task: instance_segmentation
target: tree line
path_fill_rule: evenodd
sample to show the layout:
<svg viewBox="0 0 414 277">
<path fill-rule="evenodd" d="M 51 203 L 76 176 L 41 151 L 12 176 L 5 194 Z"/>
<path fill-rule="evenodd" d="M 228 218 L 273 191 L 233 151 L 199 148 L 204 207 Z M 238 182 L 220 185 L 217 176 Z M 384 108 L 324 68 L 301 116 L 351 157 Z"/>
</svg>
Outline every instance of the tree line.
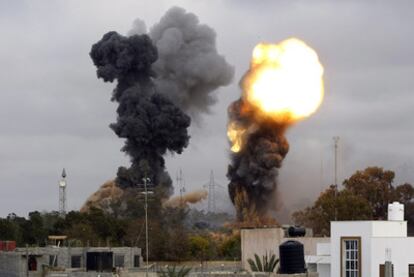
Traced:
<svg viewBox="0 0 414 277">
<path fill-rule="evenodd" d="M 121 216 L 114 213 L 110 214 L 96 208 L 91 208 L 88 212 L 70 211 L 63 217 L 57 212 L 30 212 L 27 218 L 18 216 L 10 213 L 6 218 L 0 218 L 0 240 L 15 240 L 18 247 L 31 246 L 47 246 L 48 235 L 65 235 L 69 237 L 64 244 L 74 247 L 79 246 L 134 246 L 141 247 L 145 252 L 145 233 L 142 203 L 135 203 Z M 205 218 L 224 217 L 219 214 L 206 214 L 200 211 L 192 211 L 185 207 L 175 208 L 157 208 L 158 202 L 154 201 L 149 203 L 149 249 L 150 259 L 154 261 L 211 260 L 229 260 L 240 259 L 240 234 L 228 228 L 208 228 L 208 223 L 200 224 L 197 218 L 201 220 Z M 191 223 L 187 220 L 191 218 Z"/>
<path fill-rule="evenodd" d="M 336 187 L 332 185 L 323 192 L 320 195 L 313 205 L 297 212 L 293 213 L 293 219 L 296 224 L 308 227 L 313 229 L 314 235 L 321 236 L 330 236 L 330 222 L 334 220 L 387 220 L 387 214 L 388 204 L 392 202 L 397 201 L 405 205 L 405 220 L 407 220 L 408 232 L 409 235 L 414 235 L 414 188 L 411 184 L 407 183 L 396 185 L 394 183 L 395 173 L 390 170 L 386 170 L 380 167 L 369 167 L 365 169 L 357 171 L 350 177 L 344 180 L 341 188 L 336 191 Z"/>
</svg>

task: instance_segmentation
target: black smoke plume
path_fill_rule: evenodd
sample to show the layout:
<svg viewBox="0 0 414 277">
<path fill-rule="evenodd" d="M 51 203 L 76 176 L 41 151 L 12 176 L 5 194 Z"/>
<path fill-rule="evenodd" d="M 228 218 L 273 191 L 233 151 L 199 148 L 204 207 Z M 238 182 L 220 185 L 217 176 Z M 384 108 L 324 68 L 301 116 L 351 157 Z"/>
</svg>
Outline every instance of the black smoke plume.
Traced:
<svg viewBox="0 0 414 277">
<path fill-rule="evenodd" d="M 230 181 L 228 188 L 230 197 L 236 209 L 238 222 L 253 222 L 259 224 L 269 220 L 269 211 L 276 209 L 275 197 L 276 198 L 278 172 L 283 160 L 289 149 L 289 145 L 284 135 L 287 125 L 262 118 L 241 98 L 230 105 L 228 110 L 229 116 L 229 123 L 245 131 L 242 138 L 243 144 L 239 152 L 231 152 L 231 163 L 228 168 L 227 176 Z"/>
<path fill-rule="evenodd" d="M 145 23 L 139 19 L 134 21 L 133 28 L 126 37 L 114 32 L 106 33 L 102 39 L 93 46 L 90 55 L 97 69 L 97 76 L 107 82 L 118 81 L 111 100 L 119 103 L 117 111 L 118 116 L 117 121 L 109 126 L 119 137 L 125 139 L 125 146 L 121 149 L 131 157 L 131 164 L 129 168 L 119 167 L 116 182 L 121 188 L 132 187 L 142 183 L 142 178 L 146 175 L 151 178 L 153 185 L 164 187 L 167 195 L 171 193 L 171 179 L 165 169 L 164 155 L 168 152 L 180 154 L 189 143 L 188 127 L 190 126 L 190 115 L 195 118 L 201 113 L 208 112 L 210 107 L 216 100 L 215 92 L 218 88 L 230 84 L 235 71 L 216 50 L 216 33 L 210 27 L 199 23 L 197 16 L 181 8 L 173 7 L 161 18 L 160 22 L 154 25 L 146 35 Z"/>
<path fill-rule="evenodd" d="M 117 80 L 117 85 L 113 92 L 112 100 L 119 103 L 117 110 L 118 117 L 116 122 L 109 125 L 119 137 L 126 139 L 122 150 L 130 156 L 132 164 L 130 168 L 119 167 L 116 182 L 121 187 L 131 187 L 142 183 L 142 179 L 146 174 L 154 184 L 164 187 L 169 195 L 171 188 L 171 180 L 165 169 L 165 164 L 163 156 L 168 151 L 179 153 L 188 145 L 189 137 L 187 130 L 190 124 L 190 117 L 173 104 L 170 100 L 161 94 L 156 92 L 153 81 L 154 73 L 151 66 L 157 59 L 157 50 L 152 43 L 151 39 L 146 35 L 135 35 L 128 37 L 122 36 L 115 32 L 109 32 L 98 42 L 92 46 L 90 55 L 97 69 L 98 78 L 102 78 L 106 82 Z M 144 160 L 148 167 L 147 173 L 141 166 Z"/>
</svg>

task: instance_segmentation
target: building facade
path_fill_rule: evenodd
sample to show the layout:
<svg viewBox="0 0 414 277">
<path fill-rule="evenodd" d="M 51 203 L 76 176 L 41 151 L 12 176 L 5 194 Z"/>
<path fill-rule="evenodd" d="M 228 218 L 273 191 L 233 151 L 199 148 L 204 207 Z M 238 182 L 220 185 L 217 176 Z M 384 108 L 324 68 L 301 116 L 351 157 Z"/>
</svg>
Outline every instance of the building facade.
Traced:
<svg viewBox="0 0 414 277">
<path fill-rule="evenodd" d="M 0 276 L 5 277 L 32 276 L 30 277 L 44 276 L 48 272 L 52 270 L 58 272 L 110 272 L 117 268 L 126 269 L 130 269 L 139 268 L 142 264 L 142 260 L 141 249 L 136 247 L 61 247 L 49 246 L 47 247 L 39 247 L 17 248 L 13 251 L 0 251 Z"/>
</svg>

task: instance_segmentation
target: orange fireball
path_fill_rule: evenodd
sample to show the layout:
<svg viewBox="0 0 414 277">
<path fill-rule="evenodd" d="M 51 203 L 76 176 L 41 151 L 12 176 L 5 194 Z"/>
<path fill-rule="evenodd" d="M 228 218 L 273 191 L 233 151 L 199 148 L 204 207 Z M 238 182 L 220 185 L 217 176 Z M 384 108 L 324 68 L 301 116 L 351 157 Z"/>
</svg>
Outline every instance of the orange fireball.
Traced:
<svg viewBox="0 0 414 277">
<path fill-rule="evenodd" d="M 316 111 L 322 102 L 324 93 L 323 84 L 323 68 L 315 51 L 299 39 L 292 38 L 284 41 L 278 44 L 259 44 L 254 48 L 252 58 L 250 69 L 245 76 L 242 82 L 242 86 L 244 91 L 243 99 L 262 115 L 268 117 L 278 122 L 294 122 L 309 116 Z"/>
</svg>

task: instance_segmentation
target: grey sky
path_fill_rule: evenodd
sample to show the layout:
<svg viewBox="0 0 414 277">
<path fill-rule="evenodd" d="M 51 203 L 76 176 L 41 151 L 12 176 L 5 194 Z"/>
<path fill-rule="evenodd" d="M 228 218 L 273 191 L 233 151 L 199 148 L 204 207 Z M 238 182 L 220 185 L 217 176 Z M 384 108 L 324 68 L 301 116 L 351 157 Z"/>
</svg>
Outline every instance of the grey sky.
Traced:
<svg viewBox="0 0 414 277">
<path fill-rule="evenodd" d="M 0 103 L 0 217 L 12 212 L 25 216 L 29 210 L 52 210 L 58 207 L 58 181 L 62 167 L 66 167 L 68 175 L 68 202 L 71 209 L 79 208 L 86 198 L 105 181 L 115 176 L 118 165 L 128 165 L 128 160 L 120 150 L 123 142 L 109 129 L 108 124 L 114 121 L 116 105 L 109 101 L 114 84 L 105 84 L 96 78 L 95 69 L 88 55 L 91 45 L 101 38 L 104 33 L 113 30 L 126 35 L 136 17 L 143 19 L 148 27 L 156 23 L 169 7 L 176 5 L 196 14 L 200 21 L 216 29 L 218 49 L 236 69 L 236 77 L 231 85 L 217 92 L 219 101 L 201 122 L 191 128 L 192 139 L 185 153 L 167 158 L 167 166 L 173 180 L 178 169 L 182 168 L 188 188 L 197 188 L 208 181 L 210 169 L 214 171 L 219 182 L 226 186 L 225 172 L 227 168 L 228 148 L 225 132 L 227 118 L 226 111 L 228 104 L 239 96 L 237 82 L 248 66 L 252 49 L 260 41 L 277 42 L 292 36 L 302 39 L 317 51 L 325 69 L 325 99 L 321 108 L 314 116 L 295 125 L 287 133 L 291 147 L 281 171 L 280 182 L 281 198 L 286 207 L 298 207 L 311 200 L 333 180 L 332 136 L 340 135 L 340 179 L 345 178 L 356 170 L 371 165 L 381 166 L 397 171 L 397 182 L 414 182 L 414 130 L 414 93 L 414 22 L 412 1 L 230 1 L 138 1 L 134 0 L 122 1 L 10 1 L 0 0 L 0 91 L 2 97 Z M 225 202 L 227 193 L 224 189 L 218 197 Z M 226 203 L 220 207 L 231 207 Z"/>
</svg>

